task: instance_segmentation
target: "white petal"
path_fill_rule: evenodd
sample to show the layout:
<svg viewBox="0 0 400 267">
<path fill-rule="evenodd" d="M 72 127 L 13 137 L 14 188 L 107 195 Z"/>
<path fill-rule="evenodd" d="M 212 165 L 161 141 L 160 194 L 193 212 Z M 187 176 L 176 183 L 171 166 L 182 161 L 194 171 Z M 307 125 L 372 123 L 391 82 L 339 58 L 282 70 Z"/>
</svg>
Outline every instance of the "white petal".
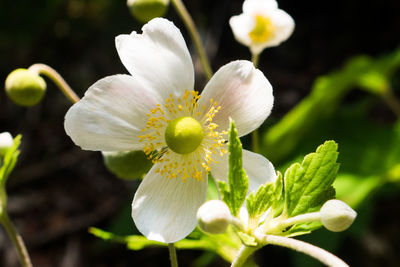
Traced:
<svg viewBox="0 0 400 267">
<path fill-rule="evenodd" d="M 284 11 L 280 9 L 279 9 L 274 12 L 270 16 L 272 24 L 274 25 L 275 31 L 275 36 L 274 40 L 271 40 L 271 44 L 275 45 L 275 46 L 288 39 L 293 32 L 295 24 L 295 23 L 292 17 Z"/>
<path fill-rule="evenodd" d="M 277 177 L 274 167 L 271 162 L 261 155 L 244 149 L 243 152 L 243 167 L 249 179 L 249 188 L 248 193 L 257 190 L 259 186 L 268 182 L 275 181 Z M 213 176 L 216 180 L 220 180 L 228 182 L 228 170 L 229 158 L 226 154 L 222 157 L 218 156 L 215 160 L 219 163 L 213 163 L 211 167 L 211 172 Z"/>
<path fill-rule="evenodd" d="M 194 72 L 192 60 L 182 35 L 178 28 L 171 22 L 165 19 L 159 18 L 155 18 L 148 23 L 142 28 L 143 33 L 138 35 L 135 31 L 128 35 L 120 35 L 116 37 L 116 47 L 121 60 L 124 65 L 131 74 L 143 84 L 149 87 L 157 90 L 164 95 L 164 100 L 170 93 L 174 93 L 176 97 L 180 95 L 186 90 L 191 91 L 194 85 Z"/>
<path fill-rule="evenodd" d="M 87 150 L 113 151 L 130 150 L 142 150 L 143 144 L 139 142 L 139 136 L 147 121 L 146 113 L 160 101 L 161 97 L 156 91 L 144 87 L 136 81 L 133 77 L 126 75 L 116 75 L 104 78 L 98 81 L 89 88 L 82 99 L 73 105 L 66 114 L 64 125 L 66 132 L 71 138 L 75 144 Z"/>
<path fill-rule="evenodd" d="M 207 188 L 207 176 L 203 177 L 203 181 L 199 181 L 193 178 L 189 178 L 185 181 L 179 178 L 169 179 L 161 176 L 154 171 L 159 167 L 155 164 L 140 185 L 133 200 L 132 207 L 132 217 L 139 231 L 149 239 L 167 243 L 172 243 L 182 239 L 192 232 L 197 224 L 196 214 L 198 209 L 206 200 Z"/>
<path fill-rule="evenodd" d="M 251 32 L 255 25 L 255 20 L 254 22 L 253 16 L 246 14 L 239 14 L 241 15 L 234 16 L 230 18 L 229 23 L 230 25 L 235 38 L 238 42 L 246 46 L 250 46 L 252 43 L 252 41 L 249 34 Z"/>
<path fill-rule="evenodd" d="M 268 182 L 272 182 L 276 180 L 277 176 L 275 169 L 271 162 L 263 156 L 259 154 L 247 150 L 243 150 L 243 165 L 246 172 L 249 178 L 249 192 L 257 190 L 259 186 Z"/>
<path fill-rule="evenodd" d="M 199 100 L 199 107 L 205 106 L 207 111 L 210 104 L 210 99 L 216 100 L 221 108 L 212 121 L 219 125 L 217 131 L 227 130 L 229 126 L 229 116 L 235 121 L 235 123 L 240 137 L 258 128 L 269 115 L 273 105 L 273 101 L 272 86 L 262 72 L 254 68 L 253 64 L 249 61 L 239 60 L 227 64 L 219 69 L 208 83 L 205 88 Z"/>
<path fill-rule="evenodd" d="M 266 12 L 277 9 L 278 5 L 276 1 L 274 0 L 245 0 L 243 4 L 243 11 L 244 13 L 253 14 L 251 15 L 256 14 Z"/>
</svg>

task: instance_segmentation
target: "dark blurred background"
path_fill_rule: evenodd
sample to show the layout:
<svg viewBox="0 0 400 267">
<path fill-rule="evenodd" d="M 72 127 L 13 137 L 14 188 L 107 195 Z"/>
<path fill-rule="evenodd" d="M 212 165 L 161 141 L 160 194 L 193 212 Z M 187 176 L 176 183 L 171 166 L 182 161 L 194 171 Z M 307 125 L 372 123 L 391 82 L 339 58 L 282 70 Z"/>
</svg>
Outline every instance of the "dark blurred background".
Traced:
<svg viewBox="0 0 400 267">
<path fill-rule="evenodd" d="M 136 234 L 130 215 L 130 203 L 139 181 L 125 181 L 117 178 L 106 170 L 100 153 L 82 151 L 66 136 L 63 126 L 64 116 L 71 104 L 49 80 L 45 99 L 33 108 L 23 108 L 13 104 L 0 90 L 0 130 L 23 135 L 20 160 L 8 183 L 9 200 L 8 207 L 10 216 L 25 239 L 35 267 L 54 266 L 156 266 L 169 264 L 167 248 L 146 249 L 139 252 L 129 251 L 122 245 L 106 243 L 88 234 L 87 227 L 95 226 L 123 234 Z M 127 73 L 119 59 L 114 44 L 114 38 L 119 34 L 140 31 L 141 26 L 130 14 L 125 1 L 89 0 L 0 0 L 0 80 L 4 81 L 9 72 L 17 68 L 26 68 L 35 63 L 45 63 L 56 69 L 81 97 L 88 87 L 100 78 L 117 73 Z M 378 56 L 395 50 L 399 46 L 400 2 L 393 0 L 368 1 L 356 0 L 321 1 L 317 0 L 302 1 L 280 0 L 278 5 L 295 19 L 296 27 L 291 38 L 278 47 L 265 50 L 260 59 L 260 68 L 274 87 L 275 105 L 270 121 L 276 121 L 308 94 L 315 78 L 341 67 L 348 58 L 360 54 Z M 385 190 L 376 193 L 369 203 L 370 207 L 367 211 L 368 227 L 358 236 L 344 234 L 334 252 L 353 266 L 400 266 L 400 224 L 399 189 L 388 195 Z M 210 57 L 214 71 L 224 64 L 236 59 L 250 59 L 249 50 L 235 41 L 228 23 L 230 17 L 242 12 L 242 0 L 188 0 L 184 1 L 198 26 Z M 256 254 L 256 261 L 262 266 L 312 266 L 316 262 L 308 262 L 285 249 L 266 247 Z M 205 80 L 188 34 L 171 5 L 166 16 L 180 28 L 193 55 L 197 73 L 196 88 L 203 88 Z M 0 231 L 0 266 L 18 266 L 14 250 L 4 231 Z M 395 115 L 379 100 L 371 117 L 388 124 L 395 122 Z M 179 251 L 178 257 L 182 266 L 199 266 L 197 259 L 203 255 L 201 251 Z M 221 258 L 211 256 L 210 266 L 229 266 Z M 365 95 L 361 92 L 354 92 L 344 100 L 350 102 Z M 329 244 L 336 234 L 325 234 L 323 242 Z M 310 236 L 312 242 L 319 239 L 320 230 Z"/>
</svg>

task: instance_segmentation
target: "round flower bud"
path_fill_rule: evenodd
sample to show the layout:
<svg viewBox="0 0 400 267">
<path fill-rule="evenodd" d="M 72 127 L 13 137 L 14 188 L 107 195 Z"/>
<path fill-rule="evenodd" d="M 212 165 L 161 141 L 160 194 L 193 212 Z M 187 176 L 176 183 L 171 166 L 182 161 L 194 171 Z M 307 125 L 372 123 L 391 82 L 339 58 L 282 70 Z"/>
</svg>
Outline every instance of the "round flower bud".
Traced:
<svg viewBox="0 0 400 267">
<path fill-rule="evenodd" d="M 4 133 L 0 133 L 0 156 L 4 156 L 7 150 L 12 146 L 14 142 L 12 137 L 10 133 L 6 132 L 2 132 Z"/>
<path fill-rule="evenodd" d="M 349 228 L 355 219 L 357 214 L 352 208 L 342 201 L 333 199 L 326 202 L 322 207 L 320 211 L 321 221 L 325 228 L 329 230 L 334 232 L 338 232 L 343 231 Z"/>
<path fill-rule="evenodd" d="M 135 179 L 142 178 L 150 169 L 153 163 L 149 160 L 147 158 L 143 151 L 127 151 L 125 152 L 103 152 L 104 163 L 109 171 L 114 174 L 118 177 L 122 179 Z"/>
<path fill-rule="evenodd" d="M 162 17 L 166 12 L 169 4 L 169 0 L 128 0 L 127 3 L 128 6 L 132 15 L 139 21 L 143 23 L 146 23 L 152 19 L 158 17 Z"/>
<path fill-rule="evenodd" d="M 13 102 L 19 105 L 28 107 L 35 105 L 43 98 L 46 88 L 46 84 L 43 78 L 27 69 L 16 69 L 9 74 L 6 79 L 5 84 L 5 89 L 8 96 Z"/>
<path fill-rule="evenodd" d="M 216 234 L 224 233 L 231 222 L 231 216 L 232 216 L 228 207 L 223 201 L 217 200 L 210 200 L 202 205 L 199 209 L 197 213 L 197 217 L 200 228 L 204 231 L 209 233 Z"/>
</svg>

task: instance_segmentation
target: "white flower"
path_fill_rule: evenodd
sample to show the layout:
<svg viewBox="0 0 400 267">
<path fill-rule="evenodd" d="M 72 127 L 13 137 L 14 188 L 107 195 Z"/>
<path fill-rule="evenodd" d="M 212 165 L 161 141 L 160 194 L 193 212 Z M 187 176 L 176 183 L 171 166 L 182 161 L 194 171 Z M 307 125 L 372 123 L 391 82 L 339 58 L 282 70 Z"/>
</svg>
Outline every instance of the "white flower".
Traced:
<svg viewBox="0 0 400 267">
<path fill-rule="evenodd" d="M 274 0 L 245 0 L 243 4 L 243 13 L 239 15 L 231 17 L 229 22 L 235 37 L 237 41 L 249 47 L 252 53 L 256 55 L 261 53 L 265 48 L 279 45 L 283 41 L 287 40 L 294 30 L 294 20 L 284 11 L 278 8 L 277 2 Z"/>
<path fill-rule="evenodd" d="M 10 133 L 8 132 L 2 132 L 4 133 L 0 133 L 0 156 L 3 156 L 9 148 L 13 146 L 14 142 L 12 137 Z"/>
<path fill-rule="evenodd" d="M 132 203 L 132 217 L 139 231 L 149 239 L 170 243 L 182 239 L 194 229 L 197 223 L 196 216 L 197 210 L 206 199 L 207 183 L 207 176 L 210 171 L 215 178 L 227 180 L 228 156 L 224 155 L 226 151 L 226 131 L 229 126 L 229 116 L 235 121 L 239 135 L 242 136 L 258 128 L 270 113 L 273 103 L 272 87 L 263 74 L 247 61 L 237 61 L 229 63 L 218 70 L 206 86 L 201 96 L 194 90 L 194 70 L 190 55 L 180 31 L 168 20 L 157 18 L 144 25 L 142 34 L 119 35 L 116 39 L 116 46 L 121 60 L 132 76 L 128 75 L 117 75 L 103 78 L 90 87 L 83 98 L 68 111 L 65 120 L 65 130 L 76 144 L 87 150 L 112 151 L 142 150 L 153 160 L 154 165 L 139 186 Z M 245 150 L 243 154 L 244 167 L 248 172 L 252 184 L 262 179 L 268 171 L 269 161 L 260 155 Z"/>
</svg>

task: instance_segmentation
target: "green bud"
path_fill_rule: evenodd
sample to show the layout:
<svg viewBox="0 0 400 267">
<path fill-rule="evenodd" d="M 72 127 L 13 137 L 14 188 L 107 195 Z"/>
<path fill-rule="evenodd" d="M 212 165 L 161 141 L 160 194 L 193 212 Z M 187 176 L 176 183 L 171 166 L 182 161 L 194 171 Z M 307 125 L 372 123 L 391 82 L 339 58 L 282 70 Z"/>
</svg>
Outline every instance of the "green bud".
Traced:
<svg viewBox="0 0 400 267">
<path fill-rule="evenodd" d="M 45 93 L 46 88 L 46 84 L 43 78 L 27 69 L 16 69 L 9 74 L 6 79 L 5 84 L 5 89 L 8 96 L 12 101 L 18 105 L 27 107 L 36 105 L 43 97 Z"/>
<path fill-rule="evenodd" d="M 162 17 L 166 12 L 169 4 L 169 0 L 128 0 L 127 3 L 128 6 L 132 15 L 139 21 L 143 23 L 146 23 L 152 19 L 158 17 Z"/>
<path fill-rule="evenodd" d="M 343 231 L 349 228 L 355 219 L 357 214 L 352 208 L 342 201 L 333 199 L 326 202 L 322 207 L 320 211 L 321 221 L 325 228 L 329 230 L 334 232 L 338 232 Z"/>
<path fill-rule="evenodd" d="M 126 152 L 103 152 L 104 163 L 109 171 L 114 174 L 118 177 L 122 179 L 135 179 L 142 178 L 150 169 L 153 163 L 149 160 L 147 158 L 143 151 L 128 151 Z"/>
<path fill-rule="evenodd" d="M 209 233 L 216 234 L 224 233 L 232 220 L 232 216 L 228 207 L 223 201 L 217 200 L 210 200 L 205 203 L 198 209 L 197 216 L 199 227 L 204 231 Z"/>
<path fill-rule="evenodd" d="M 0 133 L 0 156 L 4 156 L 8 149 L 13 146 L 14 142 L 12 137 L 10 133 L 6 132 L 2 132 L 4 133 Z"/>
</svg>

